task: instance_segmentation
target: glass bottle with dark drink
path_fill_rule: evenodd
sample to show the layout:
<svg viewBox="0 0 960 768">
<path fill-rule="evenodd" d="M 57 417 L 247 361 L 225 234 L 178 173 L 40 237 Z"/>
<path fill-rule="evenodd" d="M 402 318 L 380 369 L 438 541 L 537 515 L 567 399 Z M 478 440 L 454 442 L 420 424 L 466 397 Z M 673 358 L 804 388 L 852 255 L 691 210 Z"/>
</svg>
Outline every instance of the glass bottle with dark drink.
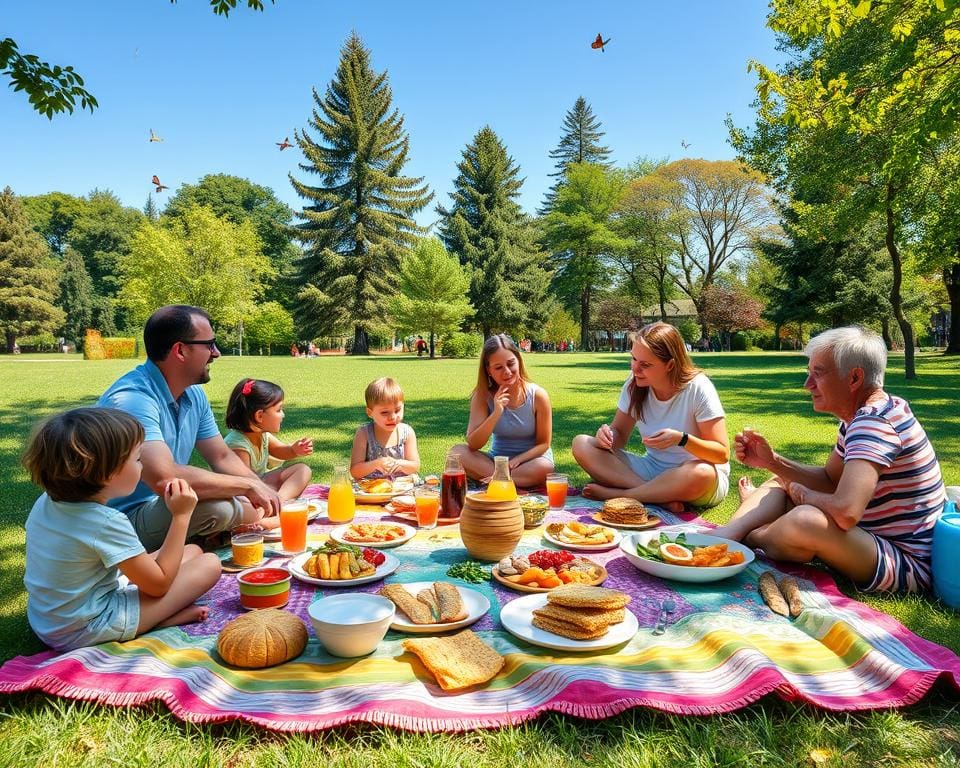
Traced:
<svg viewBox="0 0 960 768">
<path fill-rule="evenodd" d="M 467 481 L 466 474 L 458 454 L 450 453 L 447 457 L 441 481 L 441 503 L 440 518 L 455 519 L 460 517 L 462 507 L 466 498 Z"/>
</svg>

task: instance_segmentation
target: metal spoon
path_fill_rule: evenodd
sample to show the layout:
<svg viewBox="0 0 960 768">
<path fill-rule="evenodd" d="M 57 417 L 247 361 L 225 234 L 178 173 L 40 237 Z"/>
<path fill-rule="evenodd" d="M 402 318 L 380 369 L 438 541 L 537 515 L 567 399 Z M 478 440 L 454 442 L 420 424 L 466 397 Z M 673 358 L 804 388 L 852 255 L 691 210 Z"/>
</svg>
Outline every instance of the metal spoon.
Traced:
<svg viewBox="0 0 960 768">
<path fill-rule="evenodd" d="M 675 601 L 671 598 L 667 598 L 662 601 L 660 611 L 655 628 L 652 633 L 654 635 L 660 635 L 664 634 L 669 614 L 675 611 L 676 607 Z"/>
</svg>

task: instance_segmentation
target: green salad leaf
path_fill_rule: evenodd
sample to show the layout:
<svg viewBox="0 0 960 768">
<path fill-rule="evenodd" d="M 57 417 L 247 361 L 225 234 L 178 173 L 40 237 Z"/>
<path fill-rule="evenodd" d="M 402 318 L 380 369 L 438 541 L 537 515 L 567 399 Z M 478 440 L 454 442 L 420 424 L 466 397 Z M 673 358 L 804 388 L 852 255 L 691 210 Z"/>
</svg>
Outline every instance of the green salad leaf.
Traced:
<svg viewBox="0 0 960 768">
<path fill-rule="evenodd" d="M 481 583 L 490 579 L 490 571 L 484 569 L 479 562 L 469 560 L 452 565 L 447 571 L 447 575 L 454 578 L 458 578 L 471 583 Z"/>
</svg>

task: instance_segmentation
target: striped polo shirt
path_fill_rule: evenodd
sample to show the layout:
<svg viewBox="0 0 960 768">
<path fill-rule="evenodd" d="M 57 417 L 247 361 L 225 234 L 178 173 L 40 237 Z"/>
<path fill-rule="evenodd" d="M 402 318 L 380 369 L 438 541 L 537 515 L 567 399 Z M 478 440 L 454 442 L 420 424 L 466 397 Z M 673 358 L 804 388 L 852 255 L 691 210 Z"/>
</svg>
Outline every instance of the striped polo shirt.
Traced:
<svg viewBox="0 0 960 768">
<path fill-rule="evenodd" d="M 861 528 L 887 540 L 910 555 L 929 564 L 932 529 L 943 508 L 946 498 L 941 471 L 936 455 L 923 429 L 905 400 L 888 394 L 886 402 L 878 406 L 865 406 L 858 410 L 849 424 L 840 424 L 836 450 L 845 462 L 856 459 L 866 460 L 880 466 L 878 482 L 874 494 L 858 524 Z"/>
</svg>

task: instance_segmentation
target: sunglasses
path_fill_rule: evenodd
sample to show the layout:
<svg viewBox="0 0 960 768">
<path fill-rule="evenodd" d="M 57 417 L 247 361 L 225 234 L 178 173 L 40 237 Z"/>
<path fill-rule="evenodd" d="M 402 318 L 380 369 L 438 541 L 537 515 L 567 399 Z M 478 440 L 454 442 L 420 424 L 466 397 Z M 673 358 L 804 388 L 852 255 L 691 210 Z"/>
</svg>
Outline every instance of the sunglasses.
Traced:
<svg viewBox="0 0 960 768">
<path fill-rule="evenodd" d="M 181 340 L 180 343 L 188 345 L 206 346 L 211 352 L 215 350 L 217 346 L 217 341 L 215 337 L 208 340 Z"/>
</svg>

